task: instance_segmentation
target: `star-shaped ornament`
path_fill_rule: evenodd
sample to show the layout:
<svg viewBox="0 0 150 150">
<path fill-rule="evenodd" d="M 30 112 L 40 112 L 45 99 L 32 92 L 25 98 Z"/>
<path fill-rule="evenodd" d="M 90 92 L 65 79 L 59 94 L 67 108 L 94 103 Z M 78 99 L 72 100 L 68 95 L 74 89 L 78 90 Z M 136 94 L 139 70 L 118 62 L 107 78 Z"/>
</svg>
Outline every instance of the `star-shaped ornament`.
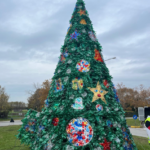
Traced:
<svg viewBox="0 0 150 150">
<path fill-rule="evenodd" d="M 93 102 L 94 102 L 100 98 L 101 98 L 101 100 L 107 104 L 107 103 L 104 96 L 105 95 L 109 92 L 103 90 L 100 85 L 98 81 L 96 88 L 94 88 L 88 87 L 89 90 L 90 88 L 90 92 L 91 90 L 94 94 L 92 101 Z"/>
<path fill-rule="evenodd" d="M 102 145 L 104 149 L 102 150 L 111 150 L 110 147 L 111 142 L 107 142 L 106 137 L 104 140 L 104 143 L 100 143 L 100 145 Z"/>
<path fill-rule="evenodd" d="M 85 11 L 81 9 L 80 10 L 78 13 L 81 15 L 79 16 L 85 15 Z"/>
</svg>

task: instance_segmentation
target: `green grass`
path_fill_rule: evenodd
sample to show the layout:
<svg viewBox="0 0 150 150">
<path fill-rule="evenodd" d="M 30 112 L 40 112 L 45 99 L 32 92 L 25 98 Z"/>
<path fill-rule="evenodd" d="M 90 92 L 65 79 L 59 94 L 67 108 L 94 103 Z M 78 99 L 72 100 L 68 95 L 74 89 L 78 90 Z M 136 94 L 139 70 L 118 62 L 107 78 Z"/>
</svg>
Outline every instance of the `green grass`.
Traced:
<svg viewBox="0 0 150 150">
<path fill-rule="evenodd" d="M 141 121 L 140 123 L 139 119 L 133 120 L 135 119 L 126 119 L 128 127 L 129 126 L 141 126 Z"/>
<path fill-rule="evenodd" d="M 23 113 L 27 113 L 28 110 L 22 110 Z"/>
<path fill-rule="evenodd" d="M 18 139 L 17 140 L 15 136 L 16 134 L 17 136 L 18 132 L 17 130 L 22 126 L 9 126 L 5 127 L 0 127 L 0 150 L 30 150 L 28 146 L 22 145 L 20 145 L 20 141 Z"/>
<path fill-rule="evenodd" d="M 148 139 L 143 137 L 135 136 L 133 136 L 133 138 L 138 150 L 150 150 L 150 145 L 148 143 Z"/>
<path fill-rule="evenodd" d="M 8 126 L 6 127 L 0 127 L 0 150 L 30 150 L 30 148 L 29 147 L 24 145 L 20 145 L 20 142 L 17 138 L 17 141 L 15 135 L 17 135 L 18 131 L 21 126 Z M 148 144 L 148 139 L 143 137 L 133 136 L 135 144 L 136 144 L 138 150 L 150 150 L 150 146 Z"/>
</svg>

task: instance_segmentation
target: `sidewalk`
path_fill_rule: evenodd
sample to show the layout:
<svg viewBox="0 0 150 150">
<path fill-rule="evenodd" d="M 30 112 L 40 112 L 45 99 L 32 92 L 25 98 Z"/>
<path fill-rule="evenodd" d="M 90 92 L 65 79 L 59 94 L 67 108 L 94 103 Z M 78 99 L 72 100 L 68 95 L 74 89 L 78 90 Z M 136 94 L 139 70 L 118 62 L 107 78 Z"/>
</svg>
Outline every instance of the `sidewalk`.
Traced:
<svg viewBox="0 0 150 150">
<path fill-rule="evenodd" d="M 5 121 L 0 121 L 0 127 L 3 126 L 18 125 L 21 125 L 22 124 L 21 120 L 15 120 L 15 122 Z"/>
<path fill-rule="evenodd" d="M 148 136 L 147 135 L 146 128 L 129 128 L 132 135 L 138 136 L 145 137 L 147 138 Z M 21 120 L 15 120 L 15 122 L 14 123 L 10 123 L 10 121 L 0 121 L 0 127 L 4 126 L 17 125 L 21 125 L 22 124 Z"/>
</svg>

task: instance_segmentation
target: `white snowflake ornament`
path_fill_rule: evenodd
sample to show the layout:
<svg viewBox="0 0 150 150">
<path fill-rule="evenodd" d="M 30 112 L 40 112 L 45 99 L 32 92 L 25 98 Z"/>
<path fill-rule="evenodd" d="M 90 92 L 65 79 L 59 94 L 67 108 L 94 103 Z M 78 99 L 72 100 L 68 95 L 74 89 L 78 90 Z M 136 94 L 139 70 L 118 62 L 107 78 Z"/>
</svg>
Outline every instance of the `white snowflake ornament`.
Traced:
<svg viewBox="0 0 150 150">
<path fill-rule="evenodd" d="M 36 115 L 36 117 L 39 117 L 40 116 L 40 112 L 39 111 Z"/>
<path fill-rule="evenodd" d="M 71 73 L 71 69 L 67 69 L 66 73 L 70 74 Z"/>
<path fill-rule="evenodd" d="M 60 73 L 62 71 L 60 70 L 59 69 L 57 73 Z"/>
<path fill-rule="evenodd" d="M 81 93 L 82 97 L 86 97 L 87 95 L 87 93 L 85 91 L 82 95 Z"/>
<path fill-rule="evenodd" d="M 68 98 L 70 99 L 74 99 L 74 95 L 72 95 Z"/>
<path fill-rule="evenodd" d="M 64 78 L 64 82 L 67 82 L 69 78 L 68 76 Z"/>
<path fill-rule="evenodd" d="M 72 60 L 70 60 L 69 59 L 68 64 L 71 64 L 72 62 Z"/>
<path fill-rule="evenodd" d="M 76 49 L 75 47 L 70 50 L 74 51 L 76 50 Z"/>
<path fill-rule="evenodd" d="M 83 28 L 82 33 L 86 33 L 86 30 L 84 29 Z"/>
<path fill-rule="evenodd" d="M 93 149 L 95 150 L 103 150 L 99 147 L 95 148 Z"/>
<path fill-rule="evenodd" d="M 66 150 L 74 150 L 74 147 L 69 145 L 66 147 Z"/>
<path fill-rule="evenodd" d="M 116 139 L 115 137 L 115 141 L 118 143 L 120 143 L 121 140 L 117 137 Z"/>
</svg>

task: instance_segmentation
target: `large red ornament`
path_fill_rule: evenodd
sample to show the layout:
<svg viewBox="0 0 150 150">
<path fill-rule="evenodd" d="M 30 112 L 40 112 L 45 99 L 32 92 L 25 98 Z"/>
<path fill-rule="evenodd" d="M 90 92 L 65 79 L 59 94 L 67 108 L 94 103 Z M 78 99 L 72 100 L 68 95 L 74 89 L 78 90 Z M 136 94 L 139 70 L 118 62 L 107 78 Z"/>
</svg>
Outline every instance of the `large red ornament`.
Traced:
<svg viewBox="0 0 150 150">
<path fill-rule="evenodd" d="M 111 142 L 107 142 L 106 137 L 104 140 L 104 143 L 100 143 L 100 145 L 102 145 L 104 149 L 102 150 L 111 150 L 110 147 Z"/>
<path fill-rule="evenodd" d="M 103 60 L 100 53 L 96 48 L 95 50 L 95 55 L 94 59 L 98 61 L 103 62 Z"/>
<path fill-rule="evenodd" d="M 103 80 L 103 83 L 106 88 L 109 88 L 109 85 L 107 80 Z"/>
<path fill-rule="evenodd" d="M 52 123 L 54 126 L 57 126 L 59 122 L 59 118 L 53 118 Z"/>
</svg>

